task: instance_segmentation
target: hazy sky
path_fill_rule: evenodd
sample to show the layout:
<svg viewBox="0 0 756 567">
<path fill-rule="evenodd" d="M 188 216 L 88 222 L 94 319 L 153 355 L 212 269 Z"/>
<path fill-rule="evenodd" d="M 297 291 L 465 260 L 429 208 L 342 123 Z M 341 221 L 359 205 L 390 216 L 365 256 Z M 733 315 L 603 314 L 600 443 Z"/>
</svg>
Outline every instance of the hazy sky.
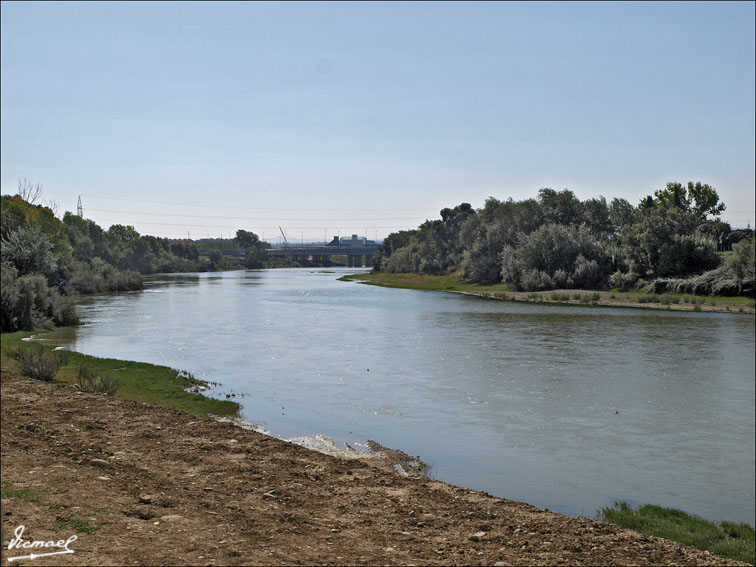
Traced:
<svg viewBox="0 0 756 567">
<path fill-rule="evenodd" d="M 466 202 L 480 208 L 488 196 L 519 199 L 535 196 L 540 187 L 569 188 L 581 199 L 597 196 L 628 198 L 634 204 L 669 181 L 703 181 L 716 187 L 729 209 L 723 218 L 738 227 L 755 221 L 755 54 L 753 2 L 593 3 L 272 3 L 2 2 L 1 193 L 15 193 L 19 177 L 41 184 L 62 211 L 74 210 L 81 194 L 85 215 L 108 227 L 113 222 L 134 225 L 140 232 L 164 236 L 221 236 L 245 227 L 273 240 L 281 224 L 291 240 L 357 233 L 380 237 L 437 216 L 440 208 Z"/>
</svg>

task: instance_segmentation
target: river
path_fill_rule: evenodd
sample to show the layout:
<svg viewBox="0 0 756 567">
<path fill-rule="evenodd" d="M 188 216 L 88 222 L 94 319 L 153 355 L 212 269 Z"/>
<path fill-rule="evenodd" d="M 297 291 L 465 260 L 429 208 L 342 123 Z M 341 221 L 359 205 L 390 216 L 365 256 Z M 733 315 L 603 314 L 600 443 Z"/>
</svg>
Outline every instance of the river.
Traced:
<svg viewBox="0 0 756 567">
<path fill-rule="evenodd" d="M 738 315 L 514 303 L 440 292 L 393 289 L 336 281 L 339 276 L 359 270 L 283 269 L 278 270 L 149 276 L 144 291 L 81 299 L 78 310 L 83 323 L 67 346 L 82 353 L 168 365 L 222 385 L 212 393 L 220 397 L 233 393 L 243 407 L 243 417 L 283 437 L 326 435 L 341 443 L 359 444 L 369 439 L 423 458 L 434 478 L 568 514 L 595 517 L 598 509 L 619 500 L 673 507 L 714 520 L 744 521 L 754 526 L 754 317 Z"/>
</svg>

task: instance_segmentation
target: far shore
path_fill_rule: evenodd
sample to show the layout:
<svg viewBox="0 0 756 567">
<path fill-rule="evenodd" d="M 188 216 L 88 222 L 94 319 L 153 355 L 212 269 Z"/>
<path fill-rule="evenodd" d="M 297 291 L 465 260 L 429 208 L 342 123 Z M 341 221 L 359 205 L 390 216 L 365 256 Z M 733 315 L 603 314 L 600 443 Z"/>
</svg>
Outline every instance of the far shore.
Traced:
<svg viewBox="0 0 756 567">
<path fill-rule="evenodd" d="M 451 292 L 482 297 L 490 299 L 549 304 L 667 310 L 674 311 L 744 314 L 753 315 L 756 311 L 753 298 L 743 297 L 721 297 L 684 294 L 650 294 L 643 292 L 600 291 L 580 289 L 561 289 L 535 292 L 513 291 L 505 284 L 481 285 L 463 282 L 457 275 L 439 276 L 422 274 L 370 272 L 347 275 L 339 279 L 343 281 L 351 281 L 383 287 Z"/>
</svg>

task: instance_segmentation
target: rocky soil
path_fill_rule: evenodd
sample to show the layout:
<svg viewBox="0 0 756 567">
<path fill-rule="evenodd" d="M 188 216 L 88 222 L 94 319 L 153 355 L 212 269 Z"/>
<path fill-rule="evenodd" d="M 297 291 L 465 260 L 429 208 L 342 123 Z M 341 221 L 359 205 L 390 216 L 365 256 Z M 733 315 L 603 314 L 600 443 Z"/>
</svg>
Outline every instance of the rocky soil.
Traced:
<svg viewBox="0 0 756 567">
<path fill-rule="evenodd" d="M 42 383 L 2 371 L 2 515 L 3 563 L 30 550 L 7 550 L 17 526 L 25 525 L 25 540 L 61 540 L 77 532 L 78 539 L 70 545 L 75 553 L 22 561 L 24 565 L 262 565 L 279 564 L 562 565 L 733 565 L 737 563 L 701 551 L 581 517 L 570 517 L 417 476 L 398 474 L 393 465 L 403 458 L 399 452 L 382 461 L 336 458 L 226 423 L 196 417 L 167 408 L 81 392 L 72 387 Z"/>
</svg>

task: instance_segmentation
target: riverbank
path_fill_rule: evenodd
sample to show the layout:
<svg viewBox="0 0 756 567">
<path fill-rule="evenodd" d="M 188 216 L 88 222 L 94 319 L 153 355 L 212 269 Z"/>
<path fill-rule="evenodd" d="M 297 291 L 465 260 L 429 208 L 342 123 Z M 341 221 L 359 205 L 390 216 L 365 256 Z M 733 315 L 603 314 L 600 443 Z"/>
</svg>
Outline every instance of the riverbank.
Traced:
<svg viewBox="0 0 756 567">
<path fill-rule="evenodd" d="M 233 400 L 220 400 L 202 395 L 214 385 L 195 378 L 188 372 L 159 365 L 92 356 L 70 351 L 54 351 L 56 334 L 64 334 L 72 328 L 59 328 L 52 331 L 39 329 L 32 332 L 22 331 L 2 334 L 2 350 L 0 354 L 0 363 L 5 368 L 18 370 L 18 362 L 12 358 L 19 349 L 24 349 L 34 354 L 45 352 L 57 355 L 61 364 L 55 375 L 55 380 L 72 385 L 81 382 L 79 375 L 82 366 L 98 377 L 105 377 L 118 382 L 117 397 L 137 401 L 150 402 L 185 411 L 195 415 L 206 416 L 211 415 L 237 417 L 241 406 Z"/>
<path fill-rule="evenodd" d="M 453 292 L 500 300 L 571 305 L 659 309 L 680 311 L 755 314 L 756 310 L 753 299 L 744 297 L 717 297 L 683 294 L 651 294 L 640 292 L 599 291 L 575 289 L 564 289 L 536 292 L 523 292 L 511 291 L 506 284 L 483 286 L 464 282 L 456 276 L 437 276 L 422 274 L 412 274 L 373 272 L 343 276 L 341 281 L 352 281 L 384 287 Z"/>
<path fill-rule="evenodd" d="M 24 378 L 2 368 L 3 558 L 26 554 L 7 550 L 16 527 L 24 524 L 26 540 L 59 540 L 77 534 L 73 554 L 38 560 L 39 564 L 80 565 L 161 565 L 340 564 L 516 565 L 539 564 L 734 565 L 738 563 L 695 549 L 585 518 L 570 517 L 418 476 L 404 476 L 368 461 L 342 459 L 318 453 L 235 425 L 144 402 L 84 392 L 73 387 Z"/>
</svg>

